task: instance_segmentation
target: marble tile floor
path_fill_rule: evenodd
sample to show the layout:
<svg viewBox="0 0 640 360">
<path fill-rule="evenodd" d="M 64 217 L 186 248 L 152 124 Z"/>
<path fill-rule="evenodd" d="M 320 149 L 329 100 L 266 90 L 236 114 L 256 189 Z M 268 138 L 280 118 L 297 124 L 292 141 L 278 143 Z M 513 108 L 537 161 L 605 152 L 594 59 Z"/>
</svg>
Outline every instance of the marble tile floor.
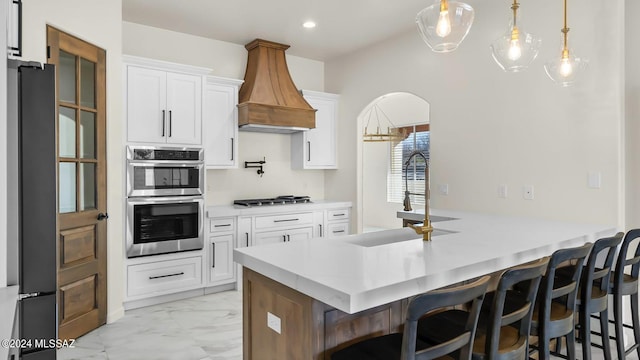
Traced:
<svg viewBox="0 0 640 360">
<path fill-rule="evenodd" d="M 242 360 L 242 293 L 235 291 L 228 291 L 127 311 L 122 319 L 97 329 L 78 339 L 73 349 L 63 349 L 58 351 L 58 360 L 102 360 L 106 359 L 113 360 Z M 605 359 L 600 349 L 592 348 L 592 360 Z M 578 359 L 583 359 L 580 345 L 576 354 Z M 633 353 L 626 360 L 638 360 L 637 354 Z"/>
<path fill-rule="evenodd" d="M 242 360 L 242 293 L 235 291 L 229 291 L 142 308 L 127 311 L 124 317 L 114 323 L 103 326 L 81 337 L 76 341 L 75 348 L 62 349 L 58 351 L 58 360 L 87 359 L 140 360 Z"/>
</svg>

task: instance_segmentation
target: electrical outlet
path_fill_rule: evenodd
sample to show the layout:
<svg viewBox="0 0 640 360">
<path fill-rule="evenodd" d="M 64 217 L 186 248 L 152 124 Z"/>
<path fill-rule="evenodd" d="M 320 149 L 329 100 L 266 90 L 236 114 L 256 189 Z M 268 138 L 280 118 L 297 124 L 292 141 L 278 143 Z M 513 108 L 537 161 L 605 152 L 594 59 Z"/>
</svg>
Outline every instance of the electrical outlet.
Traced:
<svg viewBox="0 0 640 360">
<path fill-rule="evenodd" d="M 505 184 L 500 184 L 498 188 L 498 197 L 501 198 L 506 199 L 508 196 L 508 186 Z"/>
<path fill-rule="evenodd" d="M 267 312 L 267 326 L 279 334 L 281 334 L 281 319 L 275 315 L 269 312 Z"/>
<path fill-rule="evenodd" d="M 531 185 L 525 185 L 523 188 L 523 198 L 526 200 L 533 200 L 534 198 L 534 187 Z"/>
<path fill-rule="evenodd" d="M 438 187 L 439 191 L 441 195 L 448 195 L 449 193 L 449 185 L 447 184 L 440 184 Z"/>
<path fill-rule="evenodd" d="M 601 188 L 601 173 L 599 172 L 589 172 L 588 175 L 588 187 L 592 189 L 597 189 Z"/>
</svg>

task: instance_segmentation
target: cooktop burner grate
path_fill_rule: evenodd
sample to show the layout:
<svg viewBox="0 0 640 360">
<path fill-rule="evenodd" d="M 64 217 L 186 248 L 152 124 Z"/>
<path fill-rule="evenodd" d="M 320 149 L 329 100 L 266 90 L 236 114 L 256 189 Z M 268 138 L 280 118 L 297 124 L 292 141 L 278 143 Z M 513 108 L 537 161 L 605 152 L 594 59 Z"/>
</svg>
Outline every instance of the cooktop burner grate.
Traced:
<svg viewBox="0 0 640 360">
<path fill-rule="evenodd" d="M 257 199 L 234 200 L 234 205 L 237 205 L 247 207 L 260 206 L 281 205 L 294 204 L 311 203 L 310 196 L 301 196 L 285 195 L 273 198 Z"/>
</svg>

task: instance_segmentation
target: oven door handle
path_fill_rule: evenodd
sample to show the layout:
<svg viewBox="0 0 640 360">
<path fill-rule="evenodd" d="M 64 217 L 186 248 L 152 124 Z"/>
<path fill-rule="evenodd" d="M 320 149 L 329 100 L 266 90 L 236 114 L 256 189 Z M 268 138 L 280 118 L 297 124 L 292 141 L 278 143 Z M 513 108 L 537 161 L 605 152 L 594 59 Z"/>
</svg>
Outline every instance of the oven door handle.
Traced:
<svg viewBox="0 0 640 360">
<path fill-rule="evenodd" d="M 196 196 L 176 196 L 166 197 L 162 196 L 154 197 L 129 197 L 127 200 L 128 203 L 137 205 L 142 204 L 169 204 L 178 203 L 182 204 L 187 203 L 196 203 L 203 204 L 204 200 L 203 196 L 200 195 Z"/>
</svg>

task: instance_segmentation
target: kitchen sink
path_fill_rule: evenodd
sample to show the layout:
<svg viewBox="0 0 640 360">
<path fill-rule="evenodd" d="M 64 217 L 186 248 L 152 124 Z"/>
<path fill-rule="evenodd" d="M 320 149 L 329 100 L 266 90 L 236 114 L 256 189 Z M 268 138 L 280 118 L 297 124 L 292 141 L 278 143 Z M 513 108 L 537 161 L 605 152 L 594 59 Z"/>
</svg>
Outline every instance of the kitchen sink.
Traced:
<svg viewBox="0 0 640 360">
<path fill-rule="evenodd" d="M 407 228 L 402 229 L 388 230 L 369 233 L 355 236 L 355 239 L 346 240 L 346 242 L 356 245 L 366 247 L 373 247 L 396 243 L 410 240 L 421 239 L 422 235 L 417 234 L 413 229 Z M 453 231 L 441 229 L 434 229 L 431 236 L 433 237 L 457 233 L 457 231 Z"/>
</svg>

